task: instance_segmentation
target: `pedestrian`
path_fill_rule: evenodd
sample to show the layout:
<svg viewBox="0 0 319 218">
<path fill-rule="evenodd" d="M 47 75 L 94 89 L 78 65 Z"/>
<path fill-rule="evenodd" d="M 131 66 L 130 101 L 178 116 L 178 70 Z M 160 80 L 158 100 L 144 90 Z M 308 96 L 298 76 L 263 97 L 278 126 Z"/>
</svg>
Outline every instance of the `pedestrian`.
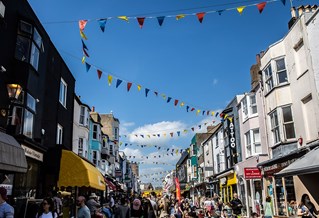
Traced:
<svg viewBox="0 0 319 218">
<path fill-rule="evenodd" d="M 298 216 L 301 216 L 303 218 L 310 218 L 315 217 L 319 214 L 318 210 L 317 210 L 312 202 L 311 202 L 309 197 L 308 194 L 303 194 L 301 200 L 301 201 L 298 207 Z"/>
<path fill-rule="evenodd" d="M 238 198 L 238 194 L 236 193 L 233 194 L 233 199 L 230 203 L 230 205 L 232 209 L 233 213 L 235 216 L 239 216 L 241 214 L 242 204 L 241 200 Z"/>
<path fill-rule="evenodd" d="M 58 214 L 58 218 L 62 218 L 63 216 L 63 206 L 61 198 L 61 192 L 58 192 L 55 190 L 52 191 L 52 197 L 53 195 L 52 199 L 54 204 L 54 211 Z"/>
<path fill-rule="evenodd" d="M 264 218 L 272 218 L 273 216 L 273 209 L 271 203 L 271 197 L 269 196 L 266 197 L 266 202 L 264 208 L 265 208 L 264 211 L 265 211 Z"/>
<path fill-rule="evenodd" d="M 97 197 L 98 197 L 95 193 L 91 193 L 90 197 L 89 195 L 89 200 L 87 201 L 87 205 L 90 211 L 91 216 L 93 216 L 93 218 L 96 214 L 97 213 L 100 211 L 100 205 L 97 201 Z"/>
<path fill-rule="evenodd" d="M 227 209 L 223 209 L 220 216 L 222 218 L 228 218 L 229 217 L 228 214 Z"/>
<path fill-rule="evenodd" d="M 139 218 L 143 217 L 143 212 L 140 199 L 136 198 L 132 203 L 131 210 L 131 218 Z"/>
<path fill-rule="evenodd" d="M 258 218 L 258 214 L 255 212 L 254 211 L 251 215 L 251 218 Z"/>
<path fill-rule="evenodd" d="M 114 212 L 115 218 L 130 218 L 130 209 L 125 198 L 123 196 L 120 201 L 121 204 L 116 207 Z"/>
<path fill-rule="evenodd" d="M 91 216 L 89 208 L 86 206 L 85 201 L 85 197 L 83 196 L 79 196 L 77 199 L 76 204 L 79 208 L 77 214 L 77 218 L 91 218 Z"/>
<path fill-rule="evenodd" d="M 14 208 L 6 202 L 7 198 L 7 191 L 4 187 L 0 187 L 0 218 L 13 218 L 14 216 Z"/>
<path fill-rule="evenodd" d="M 36 218 L 58 218 L 58 214 L 54 211 L 54 204 L 52 200 L 52 198 L 48 197 L 46 199 L 45 197 L 41 203 L 39 210 L 36 216 Z"/>
</svg>

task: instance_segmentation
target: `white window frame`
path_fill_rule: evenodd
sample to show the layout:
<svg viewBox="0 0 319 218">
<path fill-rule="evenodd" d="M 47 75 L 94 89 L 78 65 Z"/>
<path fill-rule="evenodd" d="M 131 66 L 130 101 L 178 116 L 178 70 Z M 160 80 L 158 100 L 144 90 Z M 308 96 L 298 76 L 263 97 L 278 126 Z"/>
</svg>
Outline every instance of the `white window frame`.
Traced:
<svg viewBox="0 0 319 218">
<path fill-rule="evenodd" d="M 258 114 L 257 102 L 256 95 L 255 93 L 251 95 L 249 95 L 249 104 L 250 108 L 249 106 L 250 111 L 249 112 L 250 116 L 252 116 Z M 255 99 L 255 103 L 252 103 L 252 99 L 254 98 Z M 254 114 L 253 109 L 254 108 L 256 108 L 256 112 Z"/>
<path fill-rule="evenodd" d="M 248 106 L 248 102 L 246 96 L 245 97 L 242 102 L 242 108 L 243 120 L 245 120 L 249 117 Z"/>
<path fill-rule="evenodd" d="M 61 104 L 62 105 L 66 108 L 67 96 L 67 84 L 63 78 L 61 78 L 60 82 L 59 97 L 59 101 Z M 64 87 L 63 91 L 62 88 L 62 87 Z"/>
<path fill-rule="evenodd" d="M 270 124 L 272 135 L 273 142 L 274 144 L 278 144 L 281 140 L 280 133 L 280 126 L 278 113 L 277 109 L 275 110 L 269 114 L 270 120 Z M 277 124 L 275 124 L 276 118 L 277 116 Z"/>
<path fill-rule="evenodd" d="M 83 150 L 84 138 L 79 137 L 78 141 L 79 139 L 78 144 L 78 155 L 83 156 Z"/>
<path fill-rule="evenodd" d="M 264 75 L 266 88 L 267 93 L 271 91 L 275 86 L 274 82 L 272 69 L 271 62 L 265 67 L 264 71 Z"/>
<path fill-rule="evenodd" d="M 288 83 L 288 75 L 286 65 L 285 57 L 281 57 L 274 60 L 274 61 L 276 69 L 277 85 L 279 85 L 283 84 Z M 279 79 L 279 74 L 284 72 L 285 72 L 286 72 L 285 75 L 286 73 L 286 78 L 287 80 L 283 82 L 280 82 Z M 278 67 L 277 62 L 281 61 L 282 59 L 284 62 L 284 67 L 286 68 L 279 70 Z"/>
<path fill-rule="evenodd" d="M 56 144 L 61 144 L 59 145 L 63 144 L 63 126 L 58 123 L 57 126 L 57 131 Z"/>
<path fill-rule="evenodd" d="M 252 148 L 251 137 L 250 130 L 248 131 L 244 134 L 245 136 L 246 154 L 246 158 L 250 157 L 251 155 L 252 157 Z"/>
<path fill-rule="evenodd" d="M 296 138 L 296 133 L 294 130 L 294 137 L 292 138 L 287 138 L 287 132 L 286 127 L 287 125 L 291 125 L 291 124 L 293 125 L 293 129 L 295 130 L 294 128 L 294 124 L 293 113 L 291 105 L 289 105 L 281 107 L 282 115 L 282 119 L 284 134 L 285 139 L 287 140 L 291 140 Z M 290 108 L 290 111 L 292 120 L 290 121 L 285 122 L 284 117 L 283 109 L 285 108 Z"/>
<path fill-rule="evenodd" d="M 86 107 L 84 106 L 80 106 L 80 111 L 79 120 L 79 124 L 85 126 L 86 124 Z"/>
</svg>

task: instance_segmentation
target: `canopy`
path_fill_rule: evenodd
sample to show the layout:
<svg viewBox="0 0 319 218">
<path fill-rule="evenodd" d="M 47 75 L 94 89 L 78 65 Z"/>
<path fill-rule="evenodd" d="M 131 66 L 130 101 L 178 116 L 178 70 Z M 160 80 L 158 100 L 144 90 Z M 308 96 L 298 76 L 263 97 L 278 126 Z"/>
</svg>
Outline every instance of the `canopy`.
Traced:
<svg viewBox="0 0 319 218">
<path fill-rule="evenodd" d="M 7 134 L 0 132 L 0 169 L 5 171 L 23 173 L 27 172 L 27 163 L 24 149 L 21 146 L 13 137 Z"/>
<path fill-rule="evenodd" d="M 274 175 L 278 176 L 290 176 L 307 174 L 314 173 L 319 173 L 319 147 L 317 147 L 300 158 L 278 173 Z"/>
<path fill-rule="evenodd" d="M 84 186 L 93 188 L 105 191 L 105 184 L 103 176 L 94 165 L 83 159 L 71 151 L 62 150 L 62 154 L 60 167 L 60 171 L 58 185 L 60 188 L 61 186 L 68 187 L 73 187 L 77 186 L 80 187 Z"/>
<path fill-rule="evenodd" d="M 115 184 L 114 184 L 110 181 L 106 179 L 105 180 L 105 181 L 110 190 L 116 191 L 117 189 Z"/>
</svg>

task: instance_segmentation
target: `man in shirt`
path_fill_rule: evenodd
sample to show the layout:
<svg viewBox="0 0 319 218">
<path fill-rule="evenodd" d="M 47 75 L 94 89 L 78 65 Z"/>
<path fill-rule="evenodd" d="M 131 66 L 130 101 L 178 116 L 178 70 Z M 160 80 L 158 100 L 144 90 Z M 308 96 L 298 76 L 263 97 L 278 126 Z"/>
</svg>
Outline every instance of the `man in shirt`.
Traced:
<svg viewBox="0 0 319 218">
<path fill-rule="evenodd" d="M 91 216 L 89 208 L 86 206 L 85 201 L 85 197 L 81 196 L 80 195 L 77 199 L 77 206 L 81 207 L 78 209 L 77 218 L 91 218 Z"/>
<path fill-rule="evenodd" d="M 0 187 L 0 218 L 14 218 L 14 211 L 13 207 L 6 202 L 7 198 L 7 191 L 4 187 Z"/>
<path fill-rule="evenodd" d="M 232 210 L 233 210 L 233 214 L 236 216 L 239 216 L 241 214 L 241 210 L 243 206 L 241 201 L 238 197 L 238 195 L 239 194 L 235 193 L 233 195 L 233 200 L 230 202 Z"/>
</svg>

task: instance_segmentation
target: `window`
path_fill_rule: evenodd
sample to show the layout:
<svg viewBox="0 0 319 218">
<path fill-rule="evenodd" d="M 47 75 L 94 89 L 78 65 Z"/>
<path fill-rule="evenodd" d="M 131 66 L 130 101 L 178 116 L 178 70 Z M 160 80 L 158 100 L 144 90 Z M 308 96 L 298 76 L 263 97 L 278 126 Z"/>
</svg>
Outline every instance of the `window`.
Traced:
<svg viewBox="0 0 319 218">
<path fill-rule="evenodd" d="M 113 144 L 110 143 L 110 151 L 109 149 L 110 155 L 113 155 Z"/>
<path fill-rule="evenodd" d="M 246 119 L 248 116 L 248 107 L 246 97 L 245 97 L 242 102 L 243 114 L 244 119 Z"/>
<path fill-rule="evenodd" d="M 277 74 L 278 84 L 280 84 L 288 82 L 287 73 L 285 65 L 285 61 L 284 58 L 282 58 L 277 60 L 276 59 L 276 64 Z"/>
<path fill-rule="evenodd" d="M 187 162 L 187 168 L 190 168 L 191 166 L 191 159 L 188 159 Z"/>
<path fill-rule="evenodd" d="M 217 163 L 217 172 L 220 172 L 221 170 L 220 156 L 220 154 L 218 154 L 216 155 Z"/>
<path fill-rule="evenodd" d="M 59 123 L 57 126 L 57 136 L 56 143 L 58 144 L 62 144 L 63 142 L 63 128 Z"/>
<path fill-rule="evenodd" d="M 36 102 L 35 98 L 33 98 L 28 92 L 27 95 L 27 107 L 33 111 L 34 113 L 36 110 Z"/>
<path fill-rule="evenodd" d="M 114 129 L 114 139 L 117 140 L 118 140 L 118 129 L 116 126 Z"/>
<path fill-rule="evenodd" d="M 252 129 L 253 143 L 253 150 L 254 154 L 258 154 L 262 153 L 260 138 L 260 136 L 259 129 L 254 129 L 253 131 Z"/>
<path fill-rule="evenodd" d="M 97 140 L 98 138 L 98 127 L 95 123 L 93 126 L 93 139 Z"/>
<path fill-rule="evenodd" d="M 278 117 L 277 111 L 276 110 L 270 114 L 271 130 L 274 144 L 278 143 L 280 140 L 279 126 Z"/>
<path fill-rule="evenodd" d="M 218 148 L 219 145 L 218 134 L 217 132 L 215 139 L 215 148 Z"/>
<path fill-rule="evenodd" d="M 96 166 L 97 162 L 97 151 L 93 151 L 93 153 L 92 157 L 93 155 L 92 160 L 93 164 L 95 164 Z"/>
<path fill-rule="evenodd" d="M 269 64 L 264 71 L 266 84 L 267 92 L 269 92 L 274 87 L 273 78 L 271 64 Z"/>
<path fill-rule="evenodd" d="M 24 62 L 29 62 L 37 72 L 38 69 L 40 53 L 40 50 L 43 50 L 42 38 L 36 28 L 35 28 L 30 24 L 24 21 L 20 21 L 19 25 L 15 54 L 15 58 Z"/>
<path fill-rule="evenodd" d="M 285 137 L 287 139 L 293 139 L 295 138 L 295 134 L 293 118 L 292 115 L 291 106 L 287 106 L 282 108 L 283 118 L 283 122 Z"/>
<path fill-rule="evenodd" d="M 251 156 L 252 155 L 251 142 L 250 131 L 246 132 L 245 135 L 246 149 L 246 153 L 247 157 Z"/>
<path fill-rule="evenodd" d="M 78 145 L 78 155 L 82 156 L 83 154 L 83 138 L 79 138 Z"/>
<path fill-rule="evenodd" d="M 81 106 L 80 111 L 80 116 L 79 123 L 82 125 L 86 125 L 85 120 L 86 122 L 85 116 L 86 108 L 83 106 Z"/>
<path fill-rule="evenodd" d="M 67 90 L 67 85 L 65 81 L 61 78 L 60 85 L 59 101 L 65 108 L 66 106 Z"/>
<path fill-rule="evenodd" d="M 250 96 L 249 95 L 250 103 L 250 115 L 256 114 L 257 112 L 256 96 L 255 94 Z"/>
<path fill-rule="evenodd" d="M 24 121 L 23 130 L 23 134 L 28 137 L 31 138 L 33 137 L 33 129 L 34 117 L 33 113 L 32 113 L 26 109 L 25 108 L 24 115 Z"/>
</svg>

